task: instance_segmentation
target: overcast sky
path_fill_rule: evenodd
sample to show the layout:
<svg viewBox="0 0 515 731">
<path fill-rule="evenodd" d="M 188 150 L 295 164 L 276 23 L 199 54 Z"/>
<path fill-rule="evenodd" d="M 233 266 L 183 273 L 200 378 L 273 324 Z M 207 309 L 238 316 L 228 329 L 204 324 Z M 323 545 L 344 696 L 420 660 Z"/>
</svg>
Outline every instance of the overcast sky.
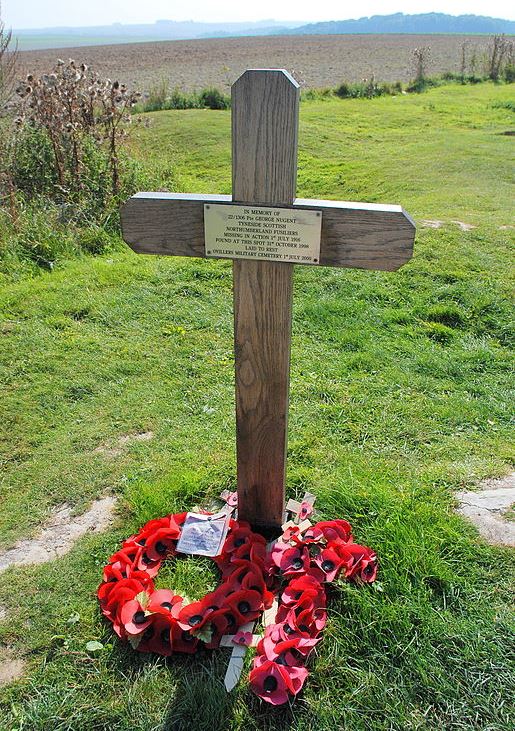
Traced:
<svg viewBox="0 0 515 731">
<path fill-rule="evenodd" d="M 183 2 L 166 0 L 0 0 L 3 18 L 7 26 L 20 29 L 56 26 L 85 26 L 110 24 L 115 22 L 130 23 L 152 23 L 158 19 L 208 21 L 254 21 L 268 18 L 306 22 L 355 18 L 377 14 L 381 15 L 399 12 L 410 14 L 425 12 L 444 12 L 455 15 L 464 14 L 487 15 L 515 20 L 515 1 L 508 0 L 362 0 L 358 7 L 335 0 L 321 0 L 315 3 L 304 0 L 263 0 L 251 5 L 241 0 L 227 0 L 221 3 L 210 0 L 190 0 Z"/>
</svg>

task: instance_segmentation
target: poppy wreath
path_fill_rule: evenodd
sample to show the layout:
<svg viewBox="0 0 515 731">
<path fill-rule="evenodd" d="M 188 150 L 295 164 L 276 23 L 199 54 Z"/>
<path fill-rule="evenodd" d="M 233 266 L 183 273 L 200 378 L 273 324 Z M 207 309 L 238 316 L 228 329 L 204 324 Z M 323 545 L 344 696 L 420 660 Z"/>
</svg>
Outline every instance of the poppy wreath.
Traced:
<svg viewBox="0 0 515 731">
<path fill-rule="evenodd" d="M 149 521 L 138 533 L 125 540 L 120 550 L 110 557 L 97 593 L 103 615 L 110 621 L 116 634 L 137 650 L 168 656 L 175 652 L 194 653 L 201 647 L 216 649 L 224 635 L 233 635 L 235 644 L 250 644 L 252 634 L 237 630 L 244 625 L 257 619 L 274 604 L 274 621 L 265 627 L 264 636 L 259 642 L 250 677 L 251 688 L 263 700 L 274 705 L 283 704 L 300 691 L 308 674 L 305 664 L 308 656 L 319 641 L 327 616 L 326 586 L 341 576 L 358 583 L 372 583 L 377 573 L 377 556 L 370 548 L 353 543 L 350 524 L 343 520 L 319 522 L 302 533 L 299 526 L 289 526 L 268 552 L 265 539 L 244 522 L 230 519 L 228 533 L 220 555 L 213 558 L 221 573 L 221 582 L 217 589 L 193 603 L 168 589 L 155 589 L 154 580 L 163 562 L 174 555 L 187 512 Z"/>
</svg>

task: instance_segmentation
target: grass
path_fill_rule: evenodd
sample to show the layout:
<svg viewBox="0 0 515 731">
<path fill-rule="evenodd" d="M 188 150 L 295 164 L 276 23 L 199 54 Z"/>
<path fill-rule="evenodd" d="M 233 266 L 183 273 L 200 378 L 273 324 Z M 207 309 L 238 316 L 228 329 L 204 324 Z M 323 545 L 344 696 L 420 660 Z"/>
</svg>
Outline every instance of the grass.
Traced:
<svg viewBox="0 0 515 731">
<path fill-rule="evenodd" d="M 502 731 L 513 726 L 513 632 L 509 591 L 513 581 L 512 552 L 480 543 L 475 530 L 453 512 L 453 490 L 508 471 L 513 463 L 510 426 L 510 242 L 512 184 L 507 131 L 512 127 L 511 87 L 489 85 L 440 87 L 420 96 L 304 103 L 301 110 L 299 196 L 401 203 L 416 219 L 437 218 L 447 222 L 440 230 L 419 229 L 414 260 L 395 274 L 297 267 L 295 281 L 288 481 L 289 496 L 314 491 L 320 516 L 349 518 L 358 538 L 379 552 L 381 591 L 346 587 L 332 592 L 329 621 L 302 697 L 285 710 L 263 707 L 243 683 L 229 696 L 223 688 L 227 651 L 164 660 L 138 655 L 117 643 L 101 620 L 93 595 L 103 565 L 120 540 L 151 517 L 193 506 L 234 485 L 233 363 L 230 266 L 229 262 L 141 257 L 117 248 L 105 255 L 58 262 L 53 271 L 29 279 L 4 275 L 0 299 L 3 481 L 0 485 L 0 542 L 4 547 L 35 531 L 56 504 L 67 501 L 79 512 L 95 497 L 109 490 L 120 496 L 118 523 L 104 535 L 84 537 L 69 555 L 51 563 L 0 574 L 0 603 L 9 614 L 0 624 L 0 644 L 12 646 L 29 664 L 26 678 L 0 691 L 1 731 L 64 731 L 216 729 L 475 730 Z M 132 150 L 164 188 L 230 193 L 230 113 L 190 110 L 151 114 L 152 126 L 136 132 Z M 217 580 L 202 560 L 189 560 L 163 572 L 163 585 L 186 587 L 199 596 Z M 110 460 L 94 449 L 125 434 L 153 430 L 153 441 L 133 443 L 118 457 Z M 101 640 L 105 649 L 92 655 L 84 649 L 88 640 Z M 452 219 L 478 226 L 462 232 Z"/>
</svg>

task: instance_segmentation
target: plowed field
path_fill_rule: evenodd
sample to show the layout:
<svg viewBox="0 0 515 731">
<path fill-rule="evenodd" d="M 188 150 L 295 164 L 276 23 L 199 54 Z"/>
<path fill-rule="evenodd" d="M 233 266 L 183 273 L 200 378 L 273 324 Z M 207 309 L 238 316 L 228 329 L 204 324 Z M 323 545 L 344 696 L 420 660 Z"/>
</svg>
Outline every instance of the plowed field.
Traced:
<svg viewBox="0 0 515 731">
<path fill-rule="evenodd" d="M 233 82 L 246 68 L 275 67 L 286 68 L 306 87 L 333 86 L 344 80 L 356 81 L 373 76 L 380 81 L 406 81 L 413 77 L 412 54 L 414 48 L 424 46 L 431 47 L 428 73 L 440 73 L 448 70 L 459 71 L 461 47 L 466 40 L 469 58 L 474 48 L 478 49 L 478 58 L 488 39 L 479 36 L 430 35 L 318 35 L 314 36 L 278 36 L 140 43 L 21 52 L 20 57 L 22 70 L 40 73 L 48 71 L 59 56 L 83 61 L 110 78 L 116 78 L 145 90 L 164 79 L 170 86 L 190 90 L 211 86 L 223 87 Z"/>
</svg>

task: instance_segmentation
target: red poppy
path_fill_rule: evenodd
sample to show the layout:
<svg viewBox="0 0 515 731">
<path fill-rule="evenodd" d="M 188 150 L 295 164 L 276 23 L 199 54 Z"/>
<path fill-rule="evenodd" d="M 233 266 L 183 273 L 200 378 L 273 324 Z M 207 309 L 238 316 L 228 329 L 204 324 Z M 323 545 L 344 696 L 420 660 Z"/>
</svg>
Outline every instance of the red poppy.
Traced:
<svg viewBox="0 0 515 731">
<path fill-rule="evenodd" d="M 232 640 L 233 644 L 238 645 L 247 646 L 251 646 L 253 638 L 252 632 L 245 632 L 240 630 L 236 633 L 235 633 Z"/>
<path fill-rule="evenodd" d="M 237 507 L 238 501 L 238 496 L 236 491 L 232 492 L 230 492 L 228 496 L 226 498 L 226 503 L 231 507 Z"/>
<path fill-rule="evenodd" d="M 301 541 L 301 537 L 300 530 L 298 525 L 289 525 L 286 529 L 281 537 L 281 542 L 293 544 L 297 544 Z"/>
<path fill-rule="evenodd" d="M 253 565 L 251 561 L 240 558 L 233 561 L 229 561 L 226 565 L 220 567 L 222 578 L 225 581 L 229 580 L 232 582 L 238 582 L 240 585 L 245 575 L 250 572 L 255 570 L 256 567 Z"/>
<path fill-rule="evenodd" d="M 332 548 L 326 547 L 319 554 L 314 557 L 314 561 L 322 574 L 322 580 L 326 582 L 331 582 L 335 580 L 340 572 L 344 564 L 344 560 Z"/>
<path fill-rule="evenodd" d="M 166 656 L 170 656 L 172 652 L 178 649 L 174 646 L 173 633 L 173 629 L 174 623 L 172 619 L 161 614 L 153 614 L 150 618 L 150 622 L 143 632 L 137 648 L 141 652 L 154 652 Z"/>
<path fill-rule="evenodd" d="M 208 616 L 214 611 L 206 601 L 206 596 L 202 600 L 193 602 L 185 606 L 183 606 L 178 615 L 178 624 L 181 628 L 181 629 L 189 631 L 198 629 L 203 626 Z"/>
<path fill-rule="evenodd" d="M 134 599 L 125 603 L 121 609 L 120 614 L 120 619 L 125 631 L 131 635 L 139 635 L 151 624 L 153 615 L 147 611 L 146 607 L 138 600 Z"/>
<path fill-rule="evenodd" d="M 158 613 L 177 618 L 182 608 L 184 599 L 179 595 L 175 594 L 172 590 L 162 589 L 153 592 L 150 596 L 147 609 L 152 612 Z"/>
<path fill-rule="evenodd" d="M 197 650 L 199 642 L 198 638 L 194 637 L 189 631 L 181 628 L 178 623 L 174 621 L 171 626 L 171 631 L 172 647 L 174 652 L 180 652 L 190 654 L 194 654 Z"/>
<path fill-rule="evenodd" d="M 285 639 L 292 639 L 298 636 L 307 638 L 316 637 L 326 624 L 326 612 L 322 609 L 314 611 L 308 608 L 297 613 L 293 608 L 284 615 L 278 611 L 277 620 L 282 626 L 281 636 Z"/>
<path fill-rule="evenodd" d="M 115 583 L 106 583 L 101 585 L 98 590 L 97 595 L 100 601 L 102 609 L 111 612 L 117 608 L 118 604 L 131 600 L 140 592 L 150 588 L 153 589 L 153 584 L 150 578 L 146 577 L 145 583 L 137 578 L 131 578 L 123 579 Z"/>
<path fill-rule="evenodd" d="M 247 589 L 255 591 L 261 594 L 263 606 L 266 610 L 272 606 L 275 594 L 267 589 L 262 573 L 256 573 L 252 572 L 246 574 L 241 582 L 241 589 Z"/>
<path fill-rule="evenodd" d="M 258 658 L 255 662 L 249 677 L 251 688 L 257 695 L 265 701 L 274 705 L 281 705 L 288 701 L 289 693 L 293 694 L 294 690 L 292 682 L 289 674 L 284 667 L 270 660 Z"/>
<path fill-rule="evenodd" d="M 253 533 L 247 523 L 246 527 L 241 525 L 233 530 L 231 530 L 223 547 L 224 553 L 232 553 L 243 546 L 247 545 L 250 541 L 250 537 Z"/>
<path fill-rule="evenodd" d="M 257 568 L 262 568 L 266 557 L 266 547 L 264 543 L 263 544 L 255 542 L 250 542 L 241 546 L 234 551 L 231 556 L 231 563 L 241 559 L 249 561 Z"/>
<path fill-rule="evenodd" d="M 127 578 L 127 572 L 121 567 L 119 565 L 115 566 L 112 564 L 107 564 L 104 569 L 103 574 L 103 582 L 115 582 L 119 581 L 124 578 Z"/>
<path fill-rule="evenodd" d="M 285 576 L 292 576 L 304 574 L 309 568 L 310 562 L 310 557 L 306 548 L 292 548 L 290 547 L 279 554 L 277 558 L 272 553 L 274 562 L 278 563 L 280 569 Z"/>
<path fill-rule="evenodd" d="M 281 604 L 278 609 L 276 616 L 276 622 L 283 622 L 287 616 L 292 613 L 297 617 L 302 613 L 307 611 L 314 614 L 318 607 L 315 602 L 316 597 L 312 597 L 305 595 L 298 602 L 292 605 L 287 605 Z"/>
<path fill-rule="evenodd" d="M 153 534 L 149 538 L 144 547 L 145 554 L 153 561 L 160 561 L 167 557 L 172 556 L 175 552 L 175 547 L 179 533 L 175 529 L 167 528 L 163 528 Z"/>
<path fill-rule="evenodd" d="M 262 594 L 266 591 L 266 586 L 263 574 L 262 572 L 254 568 L 249 571 L 244 573 L 244 574 L 241 578 L 241 588 L 246 589 L 251 589 L 258 592 Z"/>
<path fill-rule="evenodd" d="M 377 574 L 378 565 L 377 564 L 377 558 L 374 553 L 373 557 L 367 558 L 362 559 L 360 567 L 359 577 L 363 582 L 367 583 L 371 583 L 375 581 Z"/>
<path fill-rule="evenodd" d="M 228 633 L 228 629 L 229 623 L 226 612 L 222 609 L 220 609 L 210 614 L 206 623 L 209 627 L 210 631 L 212 632 L 210 640 L 205 641 L 205 647 L 208 649 L 213 649 L 219 646 L 222 636 Z"/>
<path fill-rule="evenodd" d="M 158 530 L 169 527 L 170 523 L 170 515 L 162 518 L 149 521 L 138 533 L 130 537 L 122 543 L 123 548 L 129 547 L 132 544 L 137 544 L 140 546 L 144 546 L 148 537 Z"/>
<path fill-rule="evenodd" d="M 351 579 L 359 575 L 361 568 L 367 568 L 367 573 L 373 577 L 367 581 L 374 581 L 376 574 L 375 566 L 377 561 L 376 553 L 369 548 L 355 543 L 349 543 L 349 544 L 335 548 L 339 554 L 343 559 L 345 563 L 345 577 Z M 372 568 L 368 569 L 369 564 Z"/>
<path fill-rule="evenodd" d="M 208 608 L 212 609 L 214 611 L 218 610 L 226 606 L 228 596 L 241 588 L 239 584 L 236 580 L 230 580 L 225 582 L 214 591 L 208 594 L 203 598 Z"/>
<path fill-rule="evenodd" d="M 296 650 L 298 646 L 298 638 L 288 640 L 274 641 L 270 635 L 265 635 L 260 641 L 257 646 L 257 653 L 280 664 L 293 665 L 297 664 L 297 661 L 291 650 Z"/>
<path fill-rule="evenodd" d="M 154 578 L 157 574 L 162 563 L 162 559 L 152 559 L 147 553 L 146 548 L 142 548 L 138 556 L 137 560 L 135 564 L 136 568 L 141 571 L 145 571 L 150 577 Z"/>
<path fill-rule="evenodd" d="M 345 542 L 352 540 L 352 527 L 347 521 L 340 519 L 336 520 L 319 522 L 306 531 L 306 537 L 322 537 L 327 541 L 331 541 L 339 539 Z"/>
<path fill-rule="evenodd" d="M 314 509 L 312 503 L 311 503 L 304 501 L 301 504 L 299 514 L 300 520 L 302 521 L 309 517 L 313 512 Z"/>
<path fill-rule="evenodd" d="M 313 637 L 306 633 L 297 632 L 293 633 L 289 631 L 289 633 L 285 632 L 285 623 L 282 624 L 272 625 L 270 636 L 274 643 L 279 643 L 287 641 L 294 640 L 296 644 L 295 649 L 297 653 L 305 658 L 308 656 L 321 639 L 320 637 Z"/>
<path fill-rule="evenodd" d="M 226 604 L 229 611 L 235 616 L 238 627 L 250 621 L 257 619 L 261 613 L 263 608 L 262 596 L 259 592 L 246 589 L 242 589 L 227 597 Z"/>
<path fill-rule="evenodd" d="M 286 587 L 280 599 L 284 605 L 291 606 L 299 603 L 305 598 L 309 598 L 313 603 L 319 606 L 325 606 L 325 593 L 321 584 L 312 574 L 306 574 L 302 576 L 293 578 Z"/>
<path fill-rule="evenodd" d="M 128 568 L 135 568 L 143 548 L 134 544 L 121 549 L 109 558 L 109 563 L 111 564 L 117 569 L 123 572 Z"/>
<path fill-rule="evenodd" d="M 271 555 L 271 559 L 276 566 L 280 568 L 284 553 L 289 550 L 293 550 L 291 544 L 280 539 L 278 539 L 273 545 Z"/>
</svg>

